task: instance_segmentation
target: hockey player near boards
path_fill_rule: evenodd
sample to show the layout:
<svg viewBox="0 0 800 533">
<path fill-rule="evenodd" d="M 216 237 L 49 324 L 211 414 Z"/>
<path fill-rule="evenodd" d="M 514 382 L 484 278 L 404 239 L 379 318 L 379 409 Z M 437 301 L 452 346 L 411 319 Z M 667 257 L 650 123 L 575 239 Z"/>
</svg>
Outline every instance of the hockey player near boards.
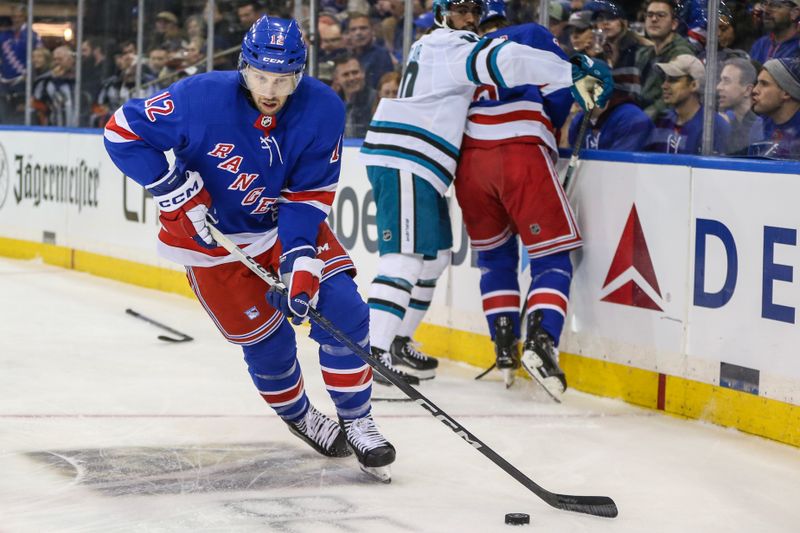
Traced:
<svg viewBox="0 0 800 533">
<path fill-rule="evenodd" d="M 295 334 L 287 319 L 298 325 L 306 319 L 309 306 L 315 306 L 341 330 L 368 348 L 369 310 L 355 289 L 353 264 L 325 221 L 338 183 L 345 112 L 339 97 L 320 81 L 302 76 L 307 51 L 296 21 L 262 16 L 244 36 L 238 71 L 209 73 L 186 78 L 147 100 L 133 99 L 117 110 L 105 128 L 105 146 L 116 166 L 151 192 L 160 210 L 159 254 L 186 266 L 188 280 L 198 299 L 226 339 L 242 347 L 250 375 L 261 396 L 288 425 L 290 430 L 324 456 L 348 456 L 353 449 L 362 469 L 388 482 L 390 465 L 395 459 L 395 449 L 380 433 L 371 416 L 372 370 L 360 357 L 314 324 L 309 335 L 319 344 L 319 356 L 324 382 L 340 418 L 338 423 L 315 409 L 306 395 L 296 351 Z M 279 272 L 291 298 L 265 291 L 264 282 L 214 242 L 205 220 L 211 212 L 219 221 L 217 227 L 266 268 Z M 174 150 L 176 161 L 170 166 L 163 152 Z"/>
<path fill-rule="evenodd" d="M 412 45 L 396 99 L 382 99 L 371 122 L 361 150 L 377 206 L 377 219 L 380 260 L 369 294 L 372 352 L 404 377 L 406 368 L 433 371 L 437 361 L 416 352 L 403 350 L 430 304 L 436 281 L 449 263 L 452 234 L 445 195 L 455 177 L 468 108 L 478 87 L 497 89 L 529 84 L 546 87 L 549 92 L 571 87 L 574 79 L 585 93 L 599 76 L 606 76 L 586 57 L 573 66 L 560 52 L 533 48 L 505 39 L 479 38 L 476 32 L 485 7 L 481 0 L 433 0 L 434 21 L 438 28 Z"/>
<path fill-rule="evenodd" d="M 480 287 L 483 307 L 496 353 L 496 366 L 504 373 L 507 386 L 513 382 L 514 372 L 520 363 L 518 345 L 521 338 L 518 240 L 523 241 L 532 278 L 526 299 L 527 320 L 522 360 L 526 369 L 555 396 L 562 394 L 567 386 L 564 374 L 558 364 L 558 343 L 566 315 L 572 271 L 569 252 L 583 245 L 579 229 L 555 169 L 554 160 L 558 157 L 555 133 L 564 123 L 573 101 L 572 93 L 562 86 L 535 83 L 511 88 L 488 85 L 478 90 L 469 111 L 455 185 L 455 189 L 467 231 L 481 271 Z M 543 26 L 533 23 L 508 26 L 503 0 L 490 0 L 479 30 L 486 39 L 506 39 L 551 55 L 561 68 L 569 68 L 570 63 L 554 36 Z M 597 69 L 593 76 L 603 78 L 606 84 L 602 99 L 606 100 L 613 85 L 607 67 L 599 62 L 590 62 L 577 56 L 578 68 Z"/>
</svg>

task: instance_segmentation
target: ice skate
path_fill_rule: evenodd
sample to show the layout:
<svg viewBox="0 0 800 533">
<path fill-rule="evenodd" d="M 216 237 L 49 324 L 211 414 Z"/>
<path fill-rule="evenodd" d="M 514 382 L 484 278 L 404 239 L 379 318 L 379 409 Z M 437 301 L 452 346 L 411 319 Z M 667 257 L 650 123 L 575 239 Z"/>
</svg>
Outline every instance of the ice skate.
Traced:
<svg viewBox="0 0 800 533">
<path fill-rule="evenodd" d="M 558 364 L 558 351 L 554 346 L 552 338 L 541 327 L 542 315 L 538 310 L 529 315 L 527 337 L 523 347 L 522 364 L 525 369 L 545 390 L 554 400 L 560 403 L 560 398 L 566 389 L 567 385 L 564 373 Z"/>
<path fill-rule="evenodd" d="M 371 351 L 373 356 L 384 364 L 387 369 L 373 372 L 373 380 L 377 383 L 383 385 L 390 386 L 393 384 L 380 372 L 391 372 L 394 376 L 403 381 L 410 384 L 415 385 L 419 384 L 419 378 L 404 371 L 396 367 L 393 363 L 393 359 L 391 353 L 372 346 Z"/>
<path fill-rule="evenodd" d="M 395 448 L 382 436 L 370 414 L 361 418 L 353 419 L 340 419 L 340 423 L 346 436 L 347 443 L 356 455 L 361 470 L 380 481 L 384 483 L 391 483 L 391 477 L 390 464 L 394 462 L 396 455 Z"/>
<path fill-rule="evenodd" d="M 502 372 L 506 388 L 514 384 L 516 371 L 519 367 L 519 343 L 514 334 L 512 320 L 507 316 L 500 316 L 495 319 L 495 337 L 496 367 Z"/>
<path fill-rule="evenodd" d="M 438 360 L 423 353 L 418 350 L 414 341 L 409 337 L 405 337 L 397 336 L 391 344 L 390 349 L 393 364 L 403 366 L 405 371 L 423 380 L 434 378 L 438 364 Z"/>
<path fill-rule="evenodd" d="M 348 446 L 346 437 L 339 424 L 310 405 L 307 414 L 297 422 L 286 422 L 291 432 L 306 442 L 320 454 L 330 457 L 344 457 L 352 454 Z"/>
</svg>

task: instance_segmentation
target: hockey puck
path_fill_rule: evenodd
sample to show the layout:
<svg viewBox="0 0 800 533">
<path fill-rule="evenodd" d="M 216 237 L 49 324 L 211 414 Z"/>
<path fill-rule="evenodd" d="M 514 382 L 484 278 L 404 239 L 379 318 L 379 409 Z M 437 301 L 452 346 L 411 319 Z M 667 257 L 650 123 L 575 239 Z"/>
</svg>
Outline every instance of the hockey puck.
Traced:
<svg viewBox="0 0 800 533">
<path fill-rule="evenodd" d="M 530 516 L 525 513 L 507 513 L 505 516 L 505 523 L 509 525 L 524 525 L 530 523 Z"/>
</svg>

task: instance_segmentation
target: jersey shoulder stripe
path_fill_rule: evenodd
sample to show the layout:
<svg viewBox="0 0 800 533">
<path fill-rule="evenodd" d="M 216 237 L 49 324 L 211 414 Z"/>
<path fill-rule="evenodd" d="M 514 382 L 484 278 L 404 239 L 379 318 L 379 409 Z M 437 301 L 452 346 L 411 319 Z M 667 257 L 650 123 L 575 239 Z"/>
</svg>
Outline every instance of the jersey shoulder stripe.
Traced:
<svg viewBox="0 0 800 533">
<path fill-rule="evenodd" d="M 478 74 L 477 63 L 478 55 L 492 43 L 491 39 L 483 38 L 478 41 L 478 42 L 468 56 L 466 64 L 467 74 L 469 81 L 477 85 L 481 84 Z"/>
<path fill-rule="evenodd" d="M 504 88 L 508 88 L 508 87 L 503 78 L 497 64 L 497 56 L 500 50 L 511 42 L 507 40 L 506 41 L 493 48 L 487 55 L 487 69 L 492 80 L 498 87 Z"/>
</svg>

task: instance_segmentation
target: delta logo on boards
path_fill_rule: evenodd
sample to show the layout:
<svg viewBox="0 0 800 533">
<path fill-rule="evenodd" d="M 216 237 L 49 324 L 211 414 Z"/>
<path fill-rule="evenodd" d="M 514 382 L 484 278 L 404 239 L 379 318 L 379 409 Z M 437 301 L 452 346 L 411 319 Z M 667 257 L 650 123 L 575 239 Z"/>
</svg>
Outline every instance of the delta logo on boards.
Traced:
<svg viewBox="0 0 800 533">
<path fill-rule="evenodd" d="M 662 305 L 658 304 L 663 300 L 635 203 L 630 212 L 601 291 L 601 300 L 612 303 L 659 311 L 663 311 Z"/>
</svg>

